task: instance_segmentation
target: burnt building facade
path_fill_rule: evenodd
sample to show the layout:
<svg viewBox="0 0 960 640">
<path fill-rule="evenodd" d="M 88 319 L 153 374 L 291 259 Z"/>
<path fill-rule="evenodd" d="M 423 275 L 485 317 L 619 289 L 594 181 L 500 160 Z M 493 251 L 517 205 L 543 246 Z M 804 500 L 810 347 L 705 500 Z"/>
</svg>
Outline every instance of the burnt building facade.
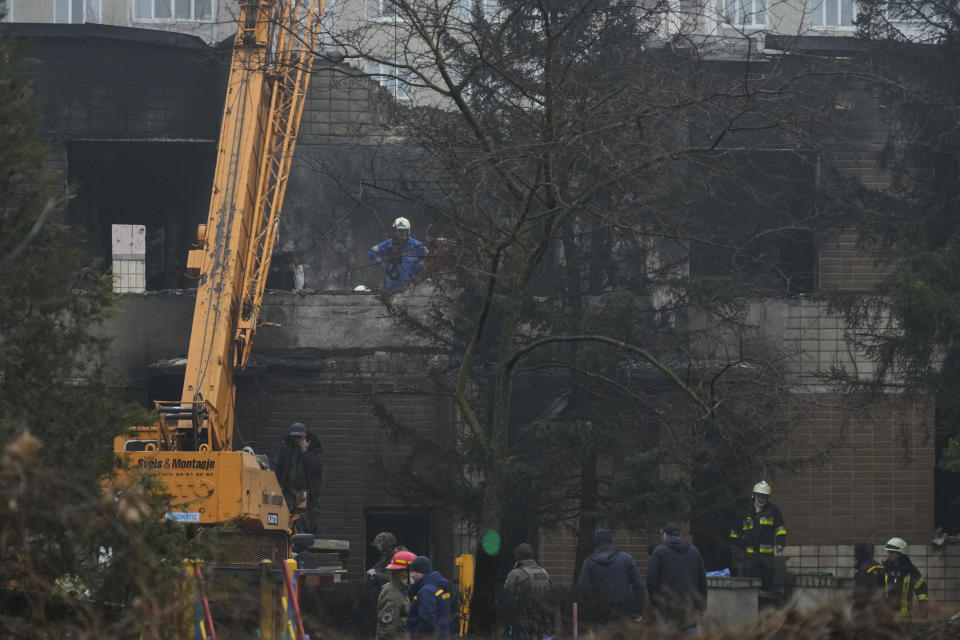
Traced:
<svg viewBox="0 0 960 640">
<path fill-rule="evenodd" d="M 236 380 L 239 441 L 273 457 L 291 421 L 303 421 L 325 444 L 322 536 L 350 541 L 349 577 L 356 578 L 374 561 L 369 543 L 379 530 L 392 530 L 408 548 L 432 555 L 444 571 L 451 571 L 454 555 L 469 550 L 453 514 L 436 505 L 408 501 L 391 488 L 387 469 L 406 463 L 408 452 L 392 438 L 374 407 L 383 406 L 414 431 L 453 443 L 459 431 L 456 410 L 434 379 L 449 375 L 449 356 L 394 322 L 375 295 L 352 291 L 358 285 L 381 287 L 383 275 L 366 261 L 367 248 L 384 238 L 395 216 L 409 217 L 415 237 L 425 237 L 434 220 L 391 193 L 417 161 L 417 150 L 385 140 L 380 115 L 392 106 L 388 91 L 344 66 L 317 64 L 305 111 L 262 319 L 277 324 L 258 333 L 252 365 Z M 184 270 L 197 225 L 206 219 L 229 51 L 188 36 L 97 25 L 13 25 L 8 31 L 25 41 L 24 72 L 33 78 L 51 146 L 50 162 L 74 188 L 68 218 L 88 232 L 87 255 L 110 266 L 112 225 L 144 226 L 144 292 L 124 295 L 121 312 L 102 329 L 113 338 L 113 362 L 126 376 L 128 397 L 144 404 L 178 397 L 194 299 Z M 792 569 L 846 571 L 840 546 L 898 535 L 919 546 L 934 529 L 932 407 L 890 400 L 890 407 L 870 413 L 851 408 L 824 386 L 819 374 L 833 367 L 868 368 L 868 357 L 851 353 L 841 318 L 813 295 L 828 292 L 869 293 L 881 276 L 850 235 L 802 238 L 791 245 L 801 281 L 791 297 L 757 302 L 751 321 L 791 353 L 798 391 L 809 401 L 793 445 L 814 447 L 827 438 L 841 443 L 826 463 L 775 483 L 775 500 L 785 512 L 790 532 Z M 867 122 L 859 144 L 817 151 L 817 160 L 882 187 L 889 179 L 877 161 L 885 139 Z M 571 531 L 541 531 L 542 561 L 559 583 L 570 581 L 574 573 Z M 946 572 L 931 559 L 928 574 L 933 599 L 958 599 Z M 643 559 L 648 537 L 623 535 L 619 545 Z M 415 290 L 406 295 L 411 305 L 428 304 Z M 357 176 L 378 176 L 373 185 Z"/>
</svg>

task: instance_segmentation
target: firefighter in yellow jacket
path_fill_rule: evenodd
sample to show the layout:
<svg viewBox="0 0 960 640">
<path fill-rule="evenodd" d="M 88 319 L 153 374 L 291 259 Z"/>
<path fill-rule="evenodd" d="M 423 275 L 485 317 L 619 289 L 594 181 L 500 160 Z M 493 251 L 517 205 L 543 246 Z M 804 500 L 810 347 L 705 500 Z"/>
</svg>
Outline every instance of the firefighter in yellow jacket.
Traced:
<svg viewBox="0 0 960 640">
<path fill-rule="evenodd" d="M 410 605 L 409 566 L 417 556 L 410 551 L 403 550 L 395 552 L 390 563 L 386 568 L 390 574 L 390 580 L 381 587 L 378 599 L 378 610 L 376 632 L 376 640 L 399 640 L 404 637 L 408 610 Z"/>
<path fill-rule="evenodd" d="M 761 481 L 753 486 L 753 500 L 739 526 L 731 530 L 730 538 L 735 547 L 746 556 L 744 566 L 745 576 L 761 578 L 760 596 L 770 597 L 775 574 L 774 551 L 782 552 L 786 544 L 786 530 L 783 517 L 778 507 L 769 500 L 772 490 L 771 486 L 765 481 Z"/>
<path fill-rule="evenodd" d="M 885 544 L 885 549 L 888 553 L 887 560 L 883 563 L 884 573 L 884 587 L 883 591 L 885 600 L 897 619 L 904 622 L 911 622 L 913 598 L 915 594 L 919 603 L 918 610 L 920 618 L 926 618 L 927 613 L 928 593 L 927 582 L 908 556 L 908 546 L 906 541 L 900 538 L 892 538 Z"/>
</svg>

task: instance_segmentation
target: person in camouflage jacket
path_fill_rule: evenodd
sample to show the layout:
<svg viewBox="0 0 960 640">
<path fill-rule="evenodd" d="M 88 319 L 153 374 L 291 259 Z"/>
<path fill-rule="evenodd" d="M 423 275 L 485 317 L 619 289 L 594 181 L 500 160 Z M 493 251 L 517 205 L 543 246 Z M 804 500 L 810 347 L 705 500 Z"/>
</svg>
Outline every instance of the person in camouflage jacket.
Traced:
<svg viewBox="0 0 960 640">
<path fill-rule="evenodd" d="M 381 587 L 378 598 L 378 607 L 376 633 L 376 640 L 400 640 L 405 637 L 407 617 L 411 601 L 410 594 L 409 567 L 417 555 L 404 549 L 395 553 L 386 569 L 390 576 L 389 581 Z"/>
</svg>

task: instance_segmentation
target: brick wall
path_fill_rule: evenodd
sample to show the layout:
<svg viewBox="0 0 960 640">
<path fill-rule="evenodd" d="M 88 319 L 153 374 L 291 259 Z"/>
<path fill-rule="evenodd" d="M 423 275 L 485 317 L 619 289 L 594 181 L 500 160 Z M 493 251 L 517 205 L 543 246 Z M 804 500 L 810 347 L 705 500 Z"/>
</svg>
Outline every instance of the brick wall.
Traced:
<svg viewBox="0 0 960 640">
<path fill-rule="evenodd" d="M 430 507 L 390 495 L 385 480 L 373 461 L 378 453 L 389 467 L 398 468 L 410 451 L 403 443 L 393 442 L 372 410 L 370 393 L 397 383 L 398 373 L 389 371 L 390 362 L 397 363 L 398 359 L 366 357 L 327 358 L 318 368 L 318 373 L 285 374 L 277 372 L 261 378 L 242 381 L 238 389 L 238 427 L 246 443 L 252 442 L 258 451 L 275 456 L 291 422 L 302 421 L 324 444 L 324 479 L 320 505 L 326 516 L 321 525 L 320 536 L 350 541 L 351 552 L 348 564 L 349 579 L 355 580 L 362 575 L 365 545 L 372 534 L 364 530 L 364 511 L 370 508 Z M 447 397 L 424 393 L 378 392 L 375 399 L 387 406 L 395 418 L 418 432 L 441 440 L 452 435 L 453 409 Z M 445 572 L 451 571 L 454 552 L 454 521 L 442 511 L 433 510 L 432 548 L 416 552 L 432 554 L 436 563 Z"/>
<path fill-rule="evenodd" d="M 768 343 L 783 356 L 785 372 L 793 382 L 806 388 L 820 389 L 834 387 L 838 378 L 868 380 L 875 374 L 875 363 L 858 344 L 865 338 L 857 328 L 848 326 L 844 317 L 831 309 L 827 301 L 808 298 L 766 299 L 755 302 L 749 310 L 744 322 L 757 328 L 761 343 Z"/>
<path fill-rule="evenodd" d="M 774 480 L 773 499 L 783 511 L 791 544 L 853 544 L 856 540 L 898 537 L 921 540 L 930 536 L 934 526 L 933 480 L 934 446 L 931 429 L 933 407 L 928 404 L 893 395 L 874 400 L 869 406 L 852 406 L 841 398 L 826 394 L 800 394 L 797 399 L 797 411 L 802 412 L 801 419 L 785 449 L 788 456 L 814 456 L 829 452 L 826 462 L 809 465 L 804 471 Z"/>
<path fill-rule="evenodd" d="M 788 371 L 800 385 L 821 385 L 829 383 L 824 377 L 838 373 L 855 378 L 868 379 L 874 374 L 874 361 L 855 345 L 854 335 L 842 316 L 830 310 L 829 305 L 825 301 L 798 299 L 783 303 L 770 301 L 765 304 L 783 304 L 781 319 L 784 324 L 775 330 L 782 336 L 782 346 L 790 356 Z"/>
<path fill-rule="evenodd" d="M 823 291 L 863 292 L 872 290 L 889 272 L 889 267 L 878 265 L 868 251 L 860 246 L 853 231 L 837 235 L 834 239 L 823 241 L 820 246 L 818 260 L 819 288 Z"/>
<path fill-rule="evenodd" d="M 928 541 L 934 526 L 933 477 L 932 405 L 894 395 L 876 400 L 869 406 L 851 406 L 844 398 L 825 393 L 798 393 L 793 408 L 797 426 L 782 450 L 785 455 L 810 458 L 811 462 L 802 471 L 772 479 L 774 501 L 783 512 L 794 556 L 799 557 L 799 550 L 836 548 L 837 544 L 850 546 L 860 540 L 885 540 L 895 536 L 918 541 Z M 541 531 L 540 559 L 557 584 L 571 584 L 575 570 L 575 536 L 572 530 Z M 660 540 L 656 530 L 614 533 L 616 546 L 632 554 L 643 571 L 647 565 L 646 545 Z M 802 569 L 823 568 L 806 559 Z M 819 455 L 829 453 L 827 460 L 818 461 Z M 788 566 L 800 568 L 796 559 Z"/>
<path fill-rule="evenodd" d="M 576 570 L 576 539 L 574 531 L 564 530 L 541 532 L 539 543 L 539 559 L 543 567 L 548 571 L 554 584 L 564 586 L 573 584 L 574 575 Z M 659 542 L 662 536 L 657 532 L 614 530 L 612 534 L 614 546 L 630 554 L 635 560 L 642 574 L 645 574 L 648 560 L 647 547 L 651 542 Z"/>
<path fill-rule="evenodd" d="M 823 158 L 826 165 L 833 168 L 844 178 L 856 178 L 858 182 L 869 189 L 882 190 L 890 186 L 892 176 L 883 159 L 892 124 L 893 111 L 884 106 L 881 99 L 875 96 L 870 86 L 848 79 L 837 93 L 836 111 L 841 120 L 847 115 L 842 134 L 824 149 Z M 887 270 L 876 264 L 868 248 L 858 246 L 855 232 L 849 231 L 823 240 L 820 245 L 818 259 L 819 289 L 823 291 L 842 291 L 855 292 L 872 290 L 886 274 Z"/>
<path fill-rule="evenodd" d="M 361 72 L 345 63 L 337 66 L 316 66 L 312 76 L 307 99 L 305 103 L 298 144 L 321 144 L 348 140 L 352 143 L 374 143 L 386 135 L 383 123 L 384 110 L 389 108 L 392 102 L 390 93 L 369 77 L 356 75 Z"/>
<path fill-rule="evenodd" d="M 792 457 L 826 458 L 791 477 L 780 477 L 775 483 L 774 499 L 784 511 L 791 540 L 803 544 L 850 544 L 857 539 L 898 536 L 918 538 L 929 536 L 934 524 L 934 480 L 933 402 L 893 393 L 861 400 L 855 397 L 828 392 L 834 385 L 827 376 L 839 372 L 854 378 L 868 379 L 874 372 L 874 363 L 852 343 L 845 321 L 822 301 L 798 299 L 786 301 L 763 301 L 752 311 L 751 321 L 760 326 L 762 333 L 788 354 L 787 371 L 797 385 L 791 410 L 796 427 L 789 442 L 784 445 L 784 453 Z"/>
</svg>

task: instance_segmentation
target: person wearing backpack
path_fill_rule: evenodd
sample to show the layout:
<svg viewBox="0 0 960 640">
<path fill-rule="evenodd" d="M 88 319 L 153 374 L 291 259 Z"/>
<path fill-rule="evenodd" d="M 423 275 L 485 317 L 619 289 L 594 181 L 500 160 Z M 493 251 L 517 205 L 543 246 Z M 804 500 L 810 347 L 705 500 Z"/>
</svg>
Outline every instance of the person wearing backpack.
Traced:
<svg viewBox="0 0 960 640">
<path fill-rule="evenodd" d="M 548 601 L 552 582 L 548 572 L 537 563 L 532 546 L 527 543 L 521 543 L 514 550 L 515 566 L 508 574 L 504 584 L 504 595 L 507 613 L 507 635 L 517 636 L 520 640 L 532 640 L 554 634 L 554 616 L 549 606 Z"/>
</svg>

